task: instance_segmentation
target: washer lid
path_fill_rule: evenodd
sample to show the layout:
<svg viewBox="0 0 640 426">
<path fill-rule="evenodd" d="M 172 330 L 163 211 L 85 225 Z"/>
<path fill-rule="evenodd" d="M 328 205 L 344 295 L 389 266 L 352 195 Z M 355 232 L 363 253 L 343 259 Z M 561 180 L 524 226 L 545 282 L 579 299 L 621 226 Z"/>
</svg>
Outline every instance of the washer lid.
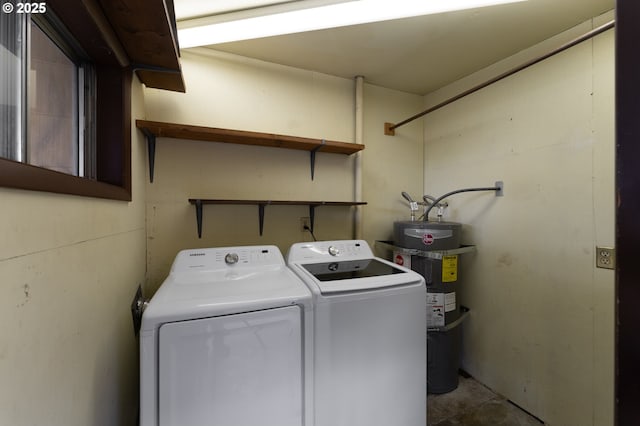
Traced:
<svg viewBox="0 0 640 426">
<path fill-rule="evenodd" d="M 387 263 L 382 262 L 375 258 L 370 259 L 365 259 L 334 262 L 304 264 L 300 265 L 321 282 L 372 277 L 397 274 L 406 274 L 406 271 Z"/>
<path fill-rule="evenodd" d="M 345 240 L 341 241 L 329 241 L 293 244 L 289 251 L 287 260 L 290 267 L 307 283 L 314 293 L 329 294 L 333 293 L 356 292 L 392 287 L 416 285 L 423 285 L 424 279 L 417 273 L 385 260 L 374 256 L 366 241 L 360 240 Z"/>
</svg>

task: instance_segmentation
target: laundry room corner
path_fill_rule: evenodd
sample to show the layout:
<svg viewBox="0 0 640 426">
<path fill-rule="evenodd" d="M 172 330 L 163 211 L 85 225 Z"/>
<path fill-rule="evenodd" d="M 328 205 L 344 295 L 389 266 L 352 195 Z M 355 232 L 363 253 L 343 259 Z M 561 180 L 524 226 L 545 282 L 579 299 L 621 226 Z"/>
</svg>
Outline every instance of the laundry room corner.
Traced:
<svg viewBox="0 0 640 426">
<path fill-rule="evenodd" d="M 195 206 L 188 199 L 267 200 L 354 201 L 355 157 L 320 152 L 316 154 L 313 180 L 310 174 L 309 153 L 303 151 L 158 137 L 153 183 L 147 180 L 148 280 L 151 295 L 167 275 L 175 253 L 186 248 L 273 243 L 285 252 L 292 243 L 316 239 L 329 240 L 351 238 L 354 232 L 354 207 L 318 206 L 312 211 L 304 205 L 265 205 L 261 231 L 258 205 L 203 205 L 201 238 L 198 234 Z M 297 136 L 354 143 L 354 80 L 336 77 L 209 50 L 193 49 L 183 54 L 182 63 L 187 92 L 183 94 L 145 88 L 145 115 L 137 119 L 246 131 Z M 404 134 L 395 140 L 384 136 L 382 130 L 385 118 L 415 110 L 423 100 L 419 96 L 365 84 L 364 97 L 364 135 L 362 157 L 362 200 L 368 204 L 361 207 L 363 236 L 373 246 L 378 235 L 390 235 L 393 218 L 407 213 L 400 199 L 401 191 L 411 188 L 421 192 L 422 148 L 421 125 L 408 126 Z M 301 228 L 301 221 L 314 213 L 314 236 Z M 381 181 L 380 176 L 394 176 Z"/>
<path fill-rule="evenodd" d="M 0 426 L 640 426 L 639 352 L 640 270 L 635 268 L 640 216 L 640 0 L 440 0 L 418 1 L 342 0 L 2 0 L 0 30 Z"/>
</svg>

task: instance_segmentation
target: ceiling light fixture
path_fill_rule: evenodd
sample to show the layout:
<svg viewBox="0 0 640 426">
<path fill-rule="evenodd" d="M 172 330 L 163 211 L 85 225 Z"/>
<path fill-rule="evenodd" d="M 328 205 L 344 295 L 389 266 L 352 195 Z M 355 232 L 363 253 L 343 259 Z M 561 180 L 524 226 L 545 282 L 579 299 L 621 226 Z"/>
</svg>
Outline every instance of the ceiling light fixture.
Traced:
<svg viewBox="0 0 640 426">
<path fill-rule="evenodd" d="M 354 25 L 433 14 L 525 1 L 526 0 L 368 0 L 354 0 L 340 3 L 270 14 L 179 29 L 178 34 L 180 46 L 186 48 L 281 35 Z"/>
</svg>

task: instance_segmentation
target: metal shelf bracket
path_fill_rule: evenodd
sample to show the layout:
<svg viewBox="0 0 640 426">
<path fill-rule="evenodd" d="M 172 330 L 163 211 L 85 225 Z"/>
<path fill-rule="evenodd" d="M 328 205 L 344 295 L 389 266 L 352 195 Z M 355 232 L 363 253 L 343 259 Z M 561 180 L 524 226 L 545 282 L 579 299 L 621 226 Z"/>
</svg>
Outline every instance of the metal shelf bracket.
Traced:
<svg viewBox="0 0 640 426">
<path fill-rule="evenodd" d="M 310 232 L 313 233 L 314 231 L 315 211 L 315 209 L 316 205 L 309 205 L 309 209 L 310 225 Z"/>
<path fill-rule="evenodd" d="M 259 235 L 262 236 L 263 234 L 264 224 L 265 208 L 266 204 L 260 204 L 258 205 L 259 209 Z"/>
<path fill-rule="evenodd" d="M 311 176 L 311 180 L 314 180 L 315 167 L 316 153 L 318 151 L 326 144 L 326 140 L 322 138 L 321 143 L 321 144 L 311 150 L 310 151 L 310 164 Z"/>
<path fill-rule="evenodd" d="M 142 131 L 147 141 L 148 149 L 149 173 L 150 178 L 150 182 L 153 183 L 154 179 L 155 158 L 156 146 L 156 136 L 146 128 L 143 128 Z"/>
<path fill-rule="evenodd" d="M 202 204 L 202 200 L 198 199 L 195 202 L 196 218 L 197 226 L 198 238 L 202 238 L 202 211 L 203 209 Z"/>
</svg>

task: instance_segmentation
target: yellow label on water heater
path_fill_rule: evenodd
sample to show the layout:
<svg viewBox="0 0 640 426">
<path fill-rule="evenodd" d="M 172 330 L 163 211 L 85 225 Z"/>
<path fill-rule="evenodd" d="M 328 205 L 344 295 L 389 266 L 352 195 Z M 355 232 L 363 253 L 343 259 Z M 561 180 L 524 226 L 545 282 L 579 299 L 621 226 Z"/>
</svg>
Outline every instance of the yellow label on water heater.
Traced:
<svg viewBox="0 0 640 426">
<path fill-rule="evenodd" d="M 449 282 L 453 282 L 457 281 L 458 257 L 457 255 L 446 255 L 448 256 L 443 256 L 442 261 L 442 282 L 444 283 Z"/>
</svg>

